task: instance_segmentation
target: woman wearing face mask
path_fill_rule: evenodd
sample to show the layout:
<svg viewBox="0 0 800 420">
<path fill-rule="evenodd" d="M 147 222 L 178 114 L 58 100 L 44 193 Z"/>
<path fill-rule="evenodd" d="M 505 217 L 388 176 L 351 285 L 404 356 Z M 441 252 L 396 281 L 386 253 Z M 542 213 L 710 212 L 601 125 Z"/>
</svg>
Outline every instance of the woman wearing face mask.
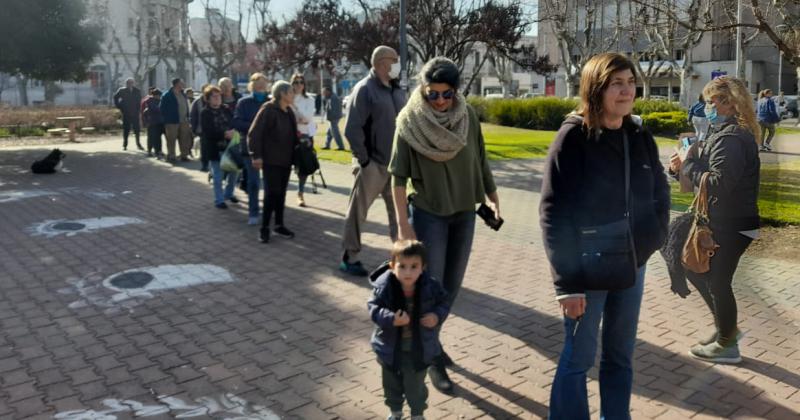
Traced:
<svg viewBox="0 0 800 420">
<path fill-rule="evenodd" d="M 301 74 L 294 74 L 291 81 L 294 92 L 294 101 L 292 105 L 292 109 L 297 120 L 297 127 L 301 137 L 300 141 L 309 142 L 313 148 L 313 137 L 316 132 L 316 124 L 313 117 L 315 109 L 314 98 L 310 97 L 306 92 L 304 76 Z M 304 191 L 307 175 L 300 175 L 298 172 L 298 205 L 305 208 Z"/>
<path fill-rule="evenodd" d="M 260 171 L 253 169 L 247 146 L 247 134 L 256 115 L 260 108 L 269 99 L 267 93 L 268 81 L 264 73 L 253 73 L 251 77 L 247 88 L 251 95 L 243 97 L 238 101 L 234 113 L 232 126 L 240 133 L 240 143 L 244 164 L 243 173 L 246 183 L 248 198 L 248 225 L 257 225 L 259 221 L 259 207 Z"/>
<path fill-rule="evenodd" d="M 273 233 L 290 240 L 295 234 L 284 225 L 284 214 L 286 190 L 288 183 L 294 151 L 298 141 L 298 133 L 296 119 L 291 107 L 295 95 L 291 85 L 285 81 L 277 81 L 273 87 L 272 92 L 273 98 L 259 110 L 248 133 L 248 144 L 252 160 L 252 165 L 255 170 L 263 170 L 263 177 L 265 185 L 264 206 L 259 240 L 266 244 L 270 239 L 270 228 L 272 215 L 275 214 L 275 226 Z"/>
<path fill-rule="evenodd" d="M 665 239 L 670 207 L 669 189 L 653 136 L 632 119 L 637 80 L 634 65 L 624 54 L 604 53 L 592 57 L 582 69 L 580 83 L 580 105 L 576 112 L 567 116 L 549 150 L 542 182 L 540 208 L 540 221 L 544 245 L 550 265 L 558 302 L 564 319 L 564 343 L 551 389 L 549 419 L 588 420 L 590 416 L 587 392 L 587 372 L 594 366 L 598 343 L 602 350 L 599 370 L 600 418 L 620 420 L 630 419 L 630 403 L 633 375 L 632 364 L 647 261 Z M 613 250 L 632 249 L 632 258 L 615 264 L 614 254 L 603 255 L 603 245 L 614 241 Z M 619 275 L 604 279 L 603 263 Z M 598 240 L 591 234 L 601 231 L 610 232 Z"/>
<path fill-rule="evenodd" d="M 706 99 L 705 113 L 711 125 L 708 139 L 700 150 L 695 144 L 681 155 L 672 155 L 670 165 L 670 171 L 691 179 L 694 185 L 698 186 L 704 173 L 708 172 L 707 184 L 709 195 L 709 218 L 714 240 L 720 245 L 710 262 L 710 272 L 698 274 L 687 271 L 687 277 L 700 293 L 714 317 L 715 331 L 692 348 L 689 353 L 695 358 L 716 363 L 737 363 L 741 361 L 738 345 L 738 341 L 742 334 L 737 325 L 737 307 L 732 288 L 733 277 L 740 258 L 752 241 L 758 237 L 759 213 L 757 202 L 759 185 L 760 163 L 758 152 L 759 126 L 756 120 L 751 97 L 743 82 L 737 79 L 724 76 L 711 81 L 704 87 L 703 94 Z"/>
<path fill-rule="evenodd" d="M 434 279 L 441 282 L 448 293 L 448 302 L 451 307 L 459 292 L 468 263 L 474 232 L 477 203 L 488 202 L 496 217 L 500 218 L 499 199 L 487 158 L 480 124 L 477 115 L 458 91 L 460 79 L 458 67 L 449 58 L 437 57 L 426 63 L 420 73 L 420 86 L 410 94 L 410 99 L 397 118 L 397 126 L 389 168 L 392 175 L 393 196 L 400 239 L 418 239 L 424 243 L 428 251 L 427 270 Z M 442 357 L 437 358 L 428 370 L 433 386 L 443 392 L 450 392 L 453 386 L 444 367 L 452 362 L 442 351 Z M 406 196 L 409 180 L 413 190 L 410 199 Z"/>
</svg>

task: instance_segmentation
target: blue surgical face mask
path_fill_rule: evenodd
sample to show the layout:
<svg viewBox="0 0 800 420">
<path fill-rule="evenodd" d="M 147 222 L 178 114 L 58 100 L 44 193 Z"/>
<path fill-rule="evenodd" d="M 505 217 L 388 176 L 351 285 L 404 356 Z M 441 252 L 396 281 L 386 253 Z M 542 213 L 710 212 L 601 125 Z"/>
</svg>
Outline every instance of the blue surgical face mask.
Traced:
<svg viewBox="0 0 800 420">
<path fill-rule="evenodd" d="M 267 96 L 266 92 L 253 92 L 253 97 L 259 102 L 263 102 L 265 101 Z"/>
<path fill-rule="evenodd" d="M 715 105 L 707 103 L 704 110 L 707 119 L 711 124 L 718 125 L 723 123 L 729 118 L 726 116 L 718 115 L 717 110 Z"/>
</svg>

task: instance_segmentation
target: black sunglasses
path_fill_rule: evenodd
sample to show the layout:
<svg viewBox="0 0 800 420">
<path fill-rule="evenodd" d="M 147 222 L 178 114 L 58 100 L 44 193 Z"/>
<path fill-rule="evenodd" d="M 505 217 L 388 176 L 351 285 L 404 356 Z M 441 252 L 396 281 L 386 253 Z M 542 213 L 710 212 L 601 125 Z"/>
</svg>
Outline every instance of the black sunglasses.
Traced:
<svg viewBox="0 0 800 420">
<path fill-rule="evenodd" d="M 304 81 L 302 80 L 296 80 L 292 82 L 293 85 L 304 84 Z"/>
<path fill-rule="evenodd" d="M 451 99 L 455 96 L 455 92 L 453 89 L 449 89 L 443 92 L 439 92 L 434 90 L 429 91 L 426 95 L 426 98 L 430 101 L 434 101 L 440 98 L 440 94 L 443 99 L 447 100 Z"/>
</svg>

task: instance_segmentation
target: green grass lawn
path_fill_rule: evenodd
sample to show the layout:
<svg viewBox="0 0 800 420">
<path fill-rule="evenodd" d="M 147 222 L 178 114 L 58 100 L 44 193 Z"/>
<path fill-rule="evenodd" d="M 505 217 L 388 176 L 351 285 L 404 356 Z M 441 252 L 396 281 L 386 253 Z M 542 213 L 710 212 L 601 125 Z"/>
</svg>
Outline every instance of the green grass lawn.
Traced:
<svg viewBox="0 0 800 420">
<path fill-rule="evenodd" d="M 800 159 L 786 163 L 762 165 L 761 174 L 761 180 L 758 203 L 762 222 L 768 225 L 800 224 Z M 671 182 L 672 198 L 672 206 L 674 210 L 685 211 L 691 203 L 693 197 L 691 193 L 680 193 L 678 182 Z"/>
<path fill-rule="evenodd" d="M 769 225 L 800 224 L 800 159 L 789 163 L 762 165 L 759 206 L 763 222 Z M 546 156 L 548 148 L 555 136 L 555 131 L 530 130 L 487 124 L 482 124 L 486 147 L 490 160 L 498 160 L 540 158 Z M 350 164 L 352 156 L 349 151 L 319 150 L 324 143 L 326 126 L 322 126 L 315 137 L 315 142 L 318 147 L 319 159 L 341 163 Z M 692 195 L 688 193 L 680 193 L 677 182 L 671 184 L 673 206 L 674 210 L 685 211 L 692 200 Z M 656 141 L 661 147 L 676 145 L 676 139 L 656 136 Z M 779 133 L 800 133 L 800 130 L 781 127 Z"/>
<path fill-rule="evenodd" d="M 545 157 L 549 146 L 555 137 L 556 131 L 530 130 L 483 123 L 482 126 L 487 152 L 490 160 L 524 159 Z M 315 137 L 315 143 L 318 147 L 319 159 L 341 163 L 350 163 L 351 159 L 350 153 L 333 150 L 319 150 L 325 141 L 325 131 L 328 126 L 321 126 Z M 675 140 L 664 137 L 655 137 L 658 145 L 672 145 L 676 144 Z M 344 128 L 342 122 L 341 126 L 342 132 Z"/>
</svg>

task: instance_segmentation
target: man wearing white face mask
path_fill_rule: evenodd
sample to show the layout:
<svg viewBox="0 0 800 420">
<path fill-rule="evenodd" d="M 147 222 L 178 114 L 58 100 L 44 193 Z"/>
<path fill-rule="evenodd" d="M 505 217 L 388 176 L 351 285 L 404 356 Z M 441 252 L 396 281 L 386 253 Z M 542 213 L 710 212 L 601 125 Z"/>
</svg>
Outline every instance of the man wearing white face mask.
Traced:
<svg viewBox="0 0 800 420">
<path fill-rule="evenodd" d="M 343 254 L 339 269 L 346 273 L 363 277 L 368 274 L 358 258 L 361 247 L 361 233 L 371 204 L 380 194 L 383 198 L 387 210 L 392 242 L 397 240 L 397 228 L 391 189 L 391 178 L 387 168 L 391 155 L 397 115 L 406 103 L 406 93 L 399 87 L 397 79 L 400 73 L 399 56 L 393 48 L 386 46 L 378 46 L 373 52 L 371 58 L 372 68 L 369 75 L 356 84 L 350 98 L 346 122 L 345 133 L 353 155 L 355 180 L 348 206 L 343 237 Z"/>
</svg>

